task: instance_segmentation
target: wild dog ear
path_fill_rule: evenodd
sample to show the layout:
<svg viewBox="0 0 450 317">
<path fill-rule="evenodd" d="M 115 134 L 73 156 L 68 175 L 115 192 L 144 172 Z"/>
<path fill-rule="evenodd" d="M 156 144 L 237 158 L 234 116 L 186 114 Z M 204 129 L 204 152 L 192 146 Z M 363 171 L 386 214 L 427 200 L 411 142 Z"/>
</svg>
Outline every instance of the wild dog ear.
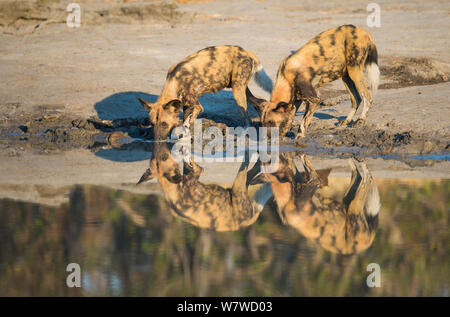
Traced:
<svg viewBox="0 0 450 317">
<path fill-rule="evenodd" d="M 294 105 L 289 103 L 283 102 L 279 102 L 274 110 L 276 112 L 290 112 L 294 107 Z"/>
<path fill-rule="evenodd" d="M 260 99 L 261 101 L 257 103 L 256 102 L 254 103 L 251 102 L 255 109 L 262 118 L 264 111 L 265 113 L 265 109 L 267 109 L 270 102 L 262 99 Z"/>
<path fill-rule="evenodd" d="M 332 169 L 330 167 L 329 169 L 317 170 L 317 173 L 319 177 L 321 180 L 321 187 L 328 186 L 328 178 Z"/>
<path fill-rule="evenodd" d="M 263 184 L 267 182 L 266 178 L 265 177 L 264 173 L 261 173 L 259 174 L 252 179 L 249 184 L 252 185 Z"/>
<path fill-rule="evenodd" d="M 177 169 L 176 169 L 172 171 L 168 171 L 163 174 L 163 178 L 164 177 L 170 182 L 174 184 L 177 184 L 181 182 L 182 180 L 182 176 L 179 170 Z"/>
<path fill-rule="evenodd" d="M 150 103 L 150 102 L 145 100 L 138 97 L 136 97 L 139 101 L 145 110 L 145 111 L 150 112 L 151 109 L 154 104 L 155 103 Z"/>
<path fill-rule="evenodd" d="M 176 99 L 174 99 L 165 104 L 163 107 L 165 110 L 173 112 L 176 112 L 180 110 L 182 105 L 180 100 Z"/>
<path fill-rule="evenodd" d="M 144 182 L 146 182 L 154 178 L 153 172 L 152 174 L 150 167 L 144 173 L 139 180 L 136 185 L 138 185 Z"/>
<path fill-rule="evenodd" d="M 261 115 L 264 109 L 269 103 L 268 101 L 264 99 L 258 98 L 249 93 L 247 96 L 248 101 L 252 104 L 257 112 Z"/>
<path fill-rule="evenodd" d="M 284 212 L 284 211 L 279 208 L 277 208 L 277 211 L 282 222 L 282 223 L 286 225 L 287 224 L 288 224 L 287 218 L 285 213 Z"/>
</svg>

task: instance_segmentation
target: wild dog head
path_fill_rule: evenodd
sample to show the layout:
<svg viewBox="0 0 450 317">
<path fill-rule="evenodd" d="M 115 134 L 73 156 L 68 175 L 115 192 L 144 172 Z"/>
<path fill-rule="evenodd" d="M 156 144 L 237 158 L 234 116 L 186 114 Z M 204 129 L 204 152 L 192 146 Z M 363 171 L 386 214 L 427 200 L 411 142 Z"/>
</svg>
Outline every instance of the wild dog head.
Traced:
<svg viewBox="0 0 450 317">
<path fill-rule="evenodd" d="M 292 127 L 292 122 L 295 115 L 296 108 L 294 104 L 283 102 L 274 103 L 272 102 L 265 102 L 262 112 L 261 117 L 262 126 L 267 128 L 272 127 L 279 127 L 279 134 L 281 137 L 285 136 L 287 132 L 289 132 Z"/>
<path fill-rule="evenodd" d="M 373 242 L 378 222 L 378 212 L 380 208 L 380 202 L 377 187 L 365 164 L 350 160 L 352 171 L 352 180 L 343 199 L 339 201 L 333 197 L 326 197 L 321 188 L 328 185 L 328 179 L 331 169 L 321 170 L 316 171 L 307 157 L 302 154 L 301 159 L 305 172 L 298 172 L 291 156 L 286 155 L 281 159 L 278 171 L 270 174 L 260 174 L 255 180 L 270 183 L 280 217 L 284 223 L 296 229 L 307 238 L 315 241 L 322 247 L 330 252 L 344 254 L 354 254 L 366 250 Z"/>
<path fill-rule="evenodd" d="M 155 103 L 151 103 L 147 101 L 140 98 L 137 98 L 140 102 L 144 108 L 149 114 L 150 120 L 154 128 L 154 136 L 155 140 L 162 140 L 166 139 L 172 130 L 174 128 L 180 124 L 180 112 L 182 104 L 180 100 L 176 99 L 170 101 L 166 103 L 157 102 Z"/>
<path fill-rule="evenodd" d="M 164 182 L 174 184 L 179 184 L 182 180 L 182 175 L 178 164 L 173 158 L 170 149 L 166 143 L 159 143 L 154 146 L 153 155 L 150 161 L 149 168 L 146 170 L 137 183 L 138 184 L 149 181 L 155 178 L 160 182 Z"/>
<path fill-rule="evenodd" d="M 218 231 L 235 231 L 242 227 L 248 226 L 256 221 L 266 201 L 264 193 L 260 192 L 257 200 L 253 201 L 248 193 L 247 174 L 252 174 L 256 172 L 249 172 L 247 168 L 249 163 L 247 159 L 243 161 L 231 187 L 227 188 L 216 184 L 206 184 L 199 181 L 203 168 L 196 163 L 191 156 L 188 162 L 184 161 L 182 170 L 174 158 L 173 147 L 170 151 L 167 143 L 156 143 L 149 166 L 137 184 L 156 178 L 162 190 L 170 212 L 176 217 L 197 227 Z"/>
</svg>

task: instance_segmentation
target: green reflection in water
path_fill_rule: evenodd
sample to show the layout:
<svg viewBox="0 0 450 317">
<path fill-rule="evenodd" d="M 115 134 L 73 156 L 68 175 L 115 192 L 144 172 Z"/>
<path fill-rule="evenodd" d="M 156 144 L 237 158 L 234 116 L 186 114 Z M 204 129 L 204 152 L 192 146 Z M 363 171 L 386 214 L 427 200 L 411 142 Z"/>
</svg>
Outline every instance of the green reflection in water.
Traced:
<svg viewBox="0 0 450 317">
<path fill-rule="evenodd" d="M 248 227 L 232 232 L 214 232 L 196 227 L 172 216 L 164 198 L 159 195 L 145 195 L 93 186 L 77 186 L 70 189 L 68 201 L 56 207 L 4 199 L 0 200 L 0 296 L 83 296 L 87 295 L 154 296 L 422 296 L 448 296 L 449 280 L 448 220 L 450 180 L 401 180 L 377 179 L 382 208 L 374 242 L 368 249 L 358 255 L 339 255 L 327 251 L 292 228 L 281 223 L 274 202 L 270 200 L 255 223 Z M 66 286 L 66 265 L 71 262 L 80 263 L 82 270 L 82 288 L 72 290 Z M 367 265 L 373 262 L 380 264 L 382 275 L 381 287 L 372 289 L 366 286 Z M 328 185 L 332 188 L 344 188 L 351 181 L 346 178 L 333 178 Z"/>
</svg>

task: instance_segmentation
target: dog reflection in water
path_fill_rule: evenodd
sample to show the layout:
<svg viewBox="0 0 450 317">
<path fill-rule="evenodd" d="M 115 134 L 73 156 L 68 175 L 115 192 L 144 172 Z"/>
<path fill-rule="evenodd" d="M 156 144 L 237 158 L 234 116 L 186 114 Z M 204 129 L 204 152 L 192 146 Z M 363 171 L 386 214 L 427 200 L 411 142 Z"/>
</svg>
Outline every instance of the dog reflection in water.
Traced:
<svg viewBox="0 0 450 317">
<path fill-rule="evenodd" d="M 170 210 L 174 215 L 196 226 L 217 231 L 233 231 L 252 224 L 256 221 L 266 202 L 271 196 L 270 184 L 266 184 L 257 191 L 254 196 L 250 197 L 248 190 L 249 181 L 259 172 L 259 162 L 250 170 L 248 170 L 248 156 L 242 163 L 231 187 L 227 188 L 214 184 L 204 184 L 198 180 L 203 170 L 191 157 L 188 162 L 183 161 L 183 174 L 178 163 L 173 157 L 168 145 L 164 143 L 157 143 L 155 147 L 149 166 L 137 184 L 156 178 L 162 189 Z"/>
<path fill-rule="evenodd" d="M 299 173 L 293 159 L 293 153 L 282 153 L 280 159 L 279 167 L 276 173 L 262 173 L 255 177 L 251 184 L 262 183 L 269 183 L 271 187 L 278 212 L 283 222 L 295 228 L 307 238 L 317 241 L 323 248 L 334 253 L 345 254 L 354 254 L 366 250 L 373 242 L 378 222 L 378 214 L 380 207 L 380 199 L 376 184 L 365 163 L 353 159 L 349 159 L 352 172 L 351 182 L 345 193 L 344 198 L 340 201 L 323 197 L 321 189 L 328 184 L 328 179 L 331 169 L 316 171 L 306 155 L 300 155 L 300 159 L 305 171 Z"/>
</svg>

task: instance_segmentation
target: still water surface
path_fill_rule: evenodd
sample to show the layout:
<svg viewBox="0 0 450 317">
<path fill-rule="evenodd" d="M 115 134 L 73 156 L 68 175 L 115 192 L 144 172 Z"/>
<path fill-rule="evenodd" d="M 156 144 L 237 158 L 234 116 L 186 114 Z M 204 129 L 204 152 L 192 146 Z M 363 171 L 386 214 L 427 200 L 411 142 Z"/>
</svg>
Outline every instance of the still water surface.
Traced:
<svg viewBox="0 0 450 317">
<path fill-rule="evenodd" d="M 333 176 L 333 166 L 316 169 L 310 156 L 291 154 L 283 155 L 278 170 L 272 173 L 262 173 L 251 165 L 242 164 L 232 183 L 203 182 L 202 168 L 195 162 L 185 167 L 182 173 L 164 148 L 155 151 L 147 172 L 143 174 L 141 187 L 157 184 L 158 189 L 145 194 L 93 185 L 77 185 L 61 188 L 40 185 L 37 190 L 42 198 L 39 203 L 9 198 L 0 199 L 0 296 L 309 296 L 449 296 L 449 234 L 448 227 L 450 179 L 374 178 L 366 164 L 361 160 L 348 159 L 348 176 Z M 66 287 L 66 265 L 77 262 L 81 267 L 81 288 Z M 381 288 L 371 288 L 366 284 L 369 263 L 378 263 L 381 269 Z"/>
</svg>

